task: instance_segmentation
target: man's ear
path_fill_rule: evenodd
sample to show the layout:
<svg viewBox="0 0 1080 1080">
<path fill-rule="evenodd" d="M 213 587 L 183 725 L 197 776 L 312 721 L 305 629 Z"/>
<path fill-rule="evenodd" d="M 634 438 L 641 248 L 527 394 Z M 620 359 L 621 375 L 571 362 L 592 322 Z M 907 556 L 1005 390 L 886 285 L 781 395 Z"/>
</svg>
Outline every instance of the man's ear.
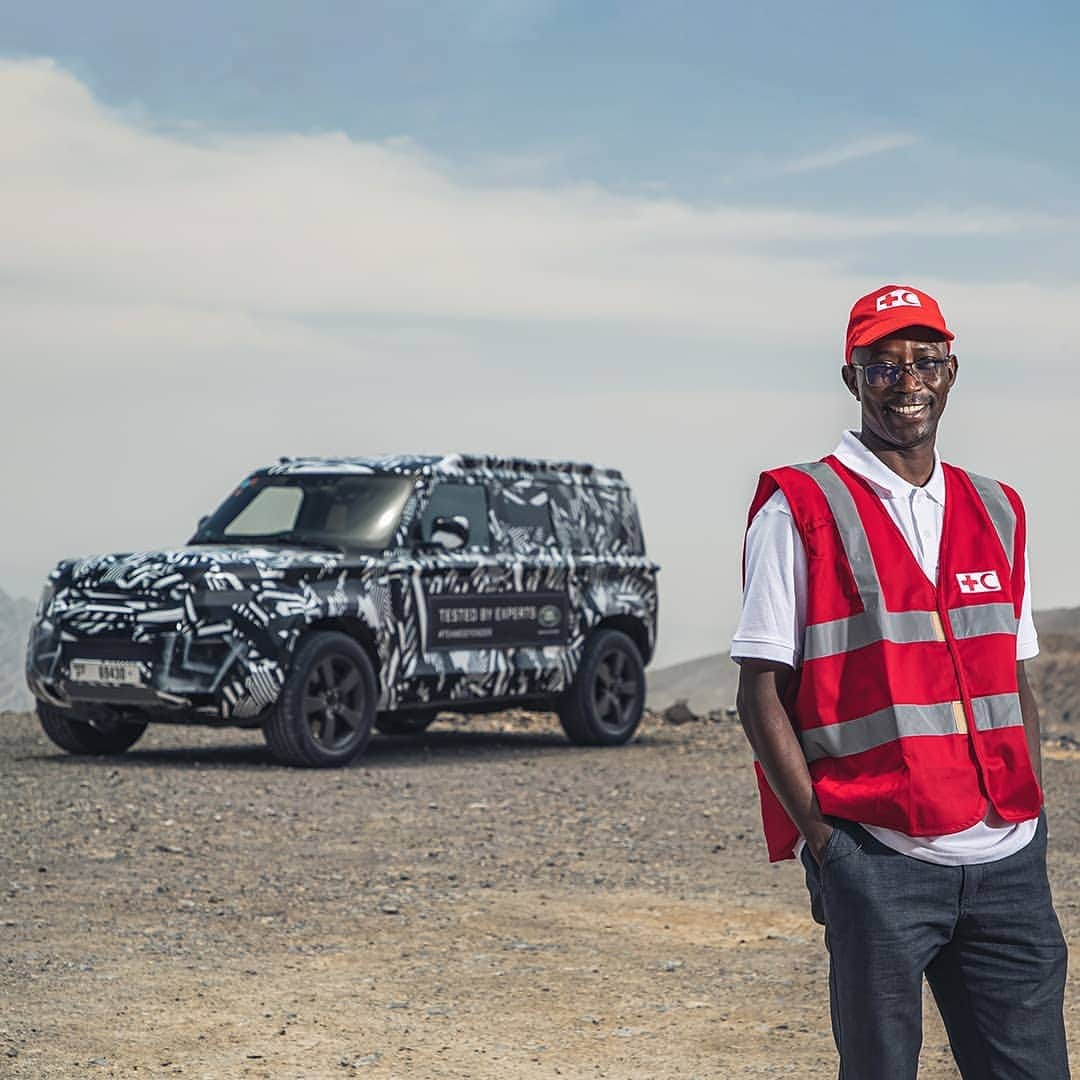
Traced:
<svg viewBox="0 0 1080 1080">
<path fill-rule="evenodd" d="M 857 401 L 861 400 L 858 387 L 858 374 L 854 366 L 850 364 L 845 364 L 841 370 L 842 378 L 849 391 Z"/>
</svg>

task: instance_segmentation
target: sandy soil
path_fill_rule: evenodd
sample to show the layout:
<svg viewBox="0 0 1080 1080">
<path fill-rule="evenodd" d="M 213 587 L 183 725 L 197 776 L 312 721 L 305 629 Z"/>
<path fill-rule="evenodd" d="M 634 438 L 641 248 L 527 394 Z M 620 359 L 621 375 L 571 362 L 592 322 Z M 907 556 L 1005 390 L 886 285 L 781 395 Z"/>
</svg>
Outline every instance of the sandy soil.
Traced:
<svg viewBox="0 0 1080 1080">
<path fill-rule="evenodd" d="M 452 727 L 444 721 L 420 738 L 376 738 L 365 756 L 347 771 L 303 772 L 274 766 L 256 733 L 155 727 L 125 757 L 77 759 L 52 748 L 28 715 L 0 715 L 0 1077 L 28 1079 L 91 1077 L 312 1078 L 368 1075 L 386 1078 L 701 1080 L 756 1076 L 835 1077 L 827 1015 L 824 953 L 796 864 L 770 867 L 764 859 L 747 750 L 735 721 L 668 726 L 650 719 L 634 744 L 616 751 L 569 747 L 548 718 L 492 717 Z M 1052 874 L 1062 922 L 1071 941 L 1080 933 L 1079 754 L 1065 739 L 1047 747 Z M 940 1024 L 929 1007 L 921 1077 L 955 1078 Z M 1068 1000 L 1069 1027 L 1080 1041 L 1080 1000 L 1074 990 Z"/>
</svg>

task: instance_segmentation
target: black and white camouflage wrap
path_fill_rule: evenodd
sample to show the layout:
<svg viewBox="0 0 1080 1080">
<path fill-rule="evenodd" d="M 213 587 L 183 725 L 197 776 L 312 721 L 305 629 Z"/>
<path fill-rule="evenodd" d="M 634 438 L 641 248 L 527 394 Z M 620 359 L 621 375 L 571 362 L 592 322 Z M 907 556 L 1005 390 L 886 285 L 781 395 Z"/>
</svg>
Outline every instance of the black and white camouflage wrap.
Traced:
<svg viewBox="0 0 1080 1080">
<path fill-rule="evenodd" d="M 457 455 L 358 459 L 292 458 L 253 475 L 384 473 L 413 476 L 416 482 L 391 547 L 376 557 L 273 546 L 189 546 L 171 550 L 97 556 L 60 563 L 51 574 L 31 632 L 27 658 L 27 682 L 37 698 L 64 707 L 85 699 L 140 710 L 149 719 L 166 711 L 193 722 L 254 723 L 277 700 L 300 636 L 319 627 L 351 632 L 369 648 L 379 676 L 379 711 L 444 704 L 449 708 L 496 699 L 555 696 L 573 680 L 587 635 L 604 620 L 634 633 L 648 661 L 654 648 L 657 610 L 656 565 L 647 558 L 634 500 L 619 472 L 573 464 Z M 428 608 L 432 597 L 525 597 L 543 594 L 564 594 L 569 615 L 565 644 L 516 647 L 426 649 Z M 487 486 L 490 545 L 485 551 L 416 550 L 414 530 L 434 486 L 442 480 Z M 139 662 L 145 678 L 144 687 L 78 687 L 68 678 L 71 659 L 95 657 Z M 528 523 L 535 510 L 549 507 L 555 538 Z"/>
</svg>

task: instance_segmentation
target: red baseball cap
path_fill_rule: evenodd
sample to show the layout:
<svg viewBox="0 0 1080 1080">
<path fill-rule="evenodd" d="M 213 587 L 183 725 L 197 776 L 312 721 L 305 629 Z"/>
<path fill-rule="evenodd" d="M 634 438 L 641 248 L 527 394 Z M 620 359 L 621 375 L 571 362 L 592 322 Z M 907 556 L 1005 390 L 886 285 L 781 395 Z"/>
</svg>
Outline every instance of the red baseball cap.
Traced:
<svg viewBox="0 0 1080 1080">
<path fill-rule="evenodd" d="M 885 285 L 857 300 L 851 311 L 846 338 L 845 361 L 850 364 L 853 349 L 868 345 L 899 330 L 913 326 L 924 326 L 939 332 L 947 340 L 952 341 L 955 336 L 947 327 L 938 303 L 929 295 L 910 286 Z"/>
</svg>

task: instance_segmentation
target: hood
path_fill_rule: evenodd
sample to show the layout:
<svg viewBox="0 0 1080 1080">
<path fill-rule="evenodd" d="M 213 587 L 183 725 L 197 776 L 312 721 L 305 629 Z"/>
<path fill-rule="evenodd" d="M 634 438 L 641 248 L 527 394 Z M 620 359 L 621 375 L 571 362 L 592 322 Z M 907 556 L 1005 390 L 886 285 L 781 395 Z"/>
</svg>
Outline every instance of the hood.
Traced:
<svg viewBox="0 0 1080 1080">
<path fill-rule="evenodd" d="M 345 558 L 336 552 L 284 547 L 194 545 L 178 549 L 101 555 L 60 563 L 50 577 L 56 585 L 81 589 L 93 588 L 142 593 L 165 592 L 184 583 L 222 589 L 238 589 L 254 583 L 301 577 L 317 580 L 335 574 Z"/>
</svg>

